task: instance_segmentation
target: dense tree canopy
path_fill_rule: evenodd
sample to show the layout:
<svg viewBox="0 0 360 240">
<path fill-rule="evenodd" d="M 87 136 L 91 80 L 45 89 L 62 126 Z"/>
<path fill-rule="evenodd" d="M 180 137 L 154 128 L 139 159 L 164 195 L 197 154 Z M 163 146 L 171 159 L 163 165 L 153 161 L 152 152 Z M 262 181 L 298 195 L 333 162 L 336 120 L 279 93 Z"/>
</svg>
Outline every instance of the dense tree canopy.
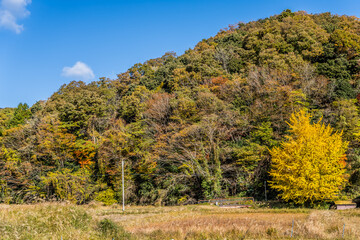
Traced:
<svg viewBox="0 0 360 240">
<path fill-rule="evenodd" d="M 109 203 L 121 200 L 121 158 L 125 161 L 125 174 L 126 198 L 129 203 L 144 204 L 185 204 L 208 198 L 234 196 L 253 196 L 257 199 L 264 199 L 263 182 L 272 180 L 269 172 L 272 160 L 269 150 L 277 146 L 285 139 L 289 129 L 286 123 L 291 113 L 307 107 L 315 122 L 322 117 L 324 124 L 329 124 L 337 131 L 343 131 L 343 136 L 349 143 L 346 171 L 350 178 L 342 193 L 351 196 L 360 195 L 360 137 L 359 98 L 360 76 L 360 20 L 355 17 L 333 15 L 329 13 L 311 15 L 304 12 L 293 12 L 287 10 L 277 15 L 255 21 L 234 25 L 220 31 L 216 36 L 203 40 L 180 56 L 173 53 L 135 65 L 115 79 L 102 78 L 89 84 L 75 81 L 62 86 L 47 101 L 40 101 L 29 108 L 25 103 L 14 109 L 0 109 L 0 201 L 15 203 L 54 199 L 85 203 L 94 199 L 105 199 Z M 269 197 L 276 198 L 277 192 L 269 192 Z"/>
</svg>

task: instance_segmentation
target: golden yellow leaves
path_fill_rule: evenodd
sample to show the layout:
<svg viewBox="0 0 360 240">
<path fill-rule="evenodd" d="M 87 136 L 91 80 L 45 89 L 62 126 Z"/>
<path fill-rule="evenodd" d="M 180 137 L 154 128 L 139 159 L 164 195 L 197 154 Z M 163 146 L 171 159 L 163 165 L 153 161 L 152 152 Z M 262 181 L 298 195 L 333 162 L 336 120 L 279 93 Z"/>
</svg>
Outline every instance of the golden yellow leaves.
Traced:
<svg viewBox="0 0 360 240">
<path fill-rule="evenodd" d="M 280 196 L 287 201 L 291 200 L 297 203 L 313 202 L 328 199 L 334 199 L 336 195 L 344 184 L 345 162 L 346 157 L 345 154 L 349 143 L 342 141 L 342 133 L 334 132 L 330 126 L 326 126 L 320 122 L 312 124 L 310 121 L 311 115 L 302 110 L 292 114 L 289 123 L 291 135 L 287 135 L 287 141 L 283 142 L 280 147 L 276 147 L 270 150 L 272 158 L 272 170 L 269 172 L 272 177 L 271 186 L 275 189 L 281 192 Z"/>
</svg>

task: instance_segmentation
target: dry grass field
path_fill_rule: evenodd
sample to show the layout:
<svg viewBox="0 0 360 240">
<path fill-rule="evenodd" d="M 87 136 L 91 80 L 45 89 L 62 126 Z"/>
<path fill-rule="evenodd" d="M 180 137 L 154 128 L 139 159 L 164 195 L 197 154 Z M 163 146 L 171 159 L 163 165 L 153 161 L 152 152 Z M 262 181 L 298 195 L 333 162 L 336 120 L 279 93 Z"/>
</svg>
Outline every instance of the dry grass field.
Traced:
<svg viewBox="0 0 360 240">
<path fill-rule="evenodd" d="M 121 239 L 220 239 L 290 239 L 293 219 L 294 225 L 293 239 L 342 239 L 343 227 L 345 223 L 344 239 L 360 239 L 360 209 L 339 211 L 333 210 L 293 209 L 245 209 L 221 208 L 214 206 L 145 207 L 133 206 L 127 208 L 125 214 L 118 205 L 107 207 L 94 204 L 79 206 L 70 204 L 50 203 L 33 205 L 0 205 L 0 239 L 62 239 Z"/>
</svg>

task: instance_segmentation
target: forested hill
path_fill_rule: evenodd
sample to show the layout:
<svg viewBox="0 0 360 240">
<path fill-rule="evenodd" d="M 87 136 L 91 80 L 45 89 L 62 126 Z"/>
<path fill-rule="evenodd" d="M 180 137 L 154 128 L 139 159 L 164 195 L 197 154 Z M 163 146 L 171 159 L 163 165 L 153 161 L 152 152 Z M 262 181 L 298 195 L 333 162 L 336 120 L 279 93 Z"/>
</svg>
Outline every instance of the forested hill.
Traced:
<svg viewBox="0 0 360 240">
<path fill-rule="evenodd" d="M 321 119 L 343 133 L 343 138 L 350 142 L 347 154 L 348 184 L 343 193 L 356 197 L 360 190 L 360 153 L 359 148 L 360 124 L 358 95 L 360 83 L 360 20 L 355 17 L 333 15 L 326 13 L 314 15 L 286 10 L 278 15 L 252 22 L 239 24 L 220 31 L 216 36 L 203 40 L 179 57 L 170 52 L 159 58 L 136 64 L 126 72 L 119 74 L 117 79 L 102 79 L 88 84 L 75 81 L 63 86 L 47 100 L 38 102 L 29 108 L 26 104 L 20 104 L 17 109 L 0 109 L 0 201 L 8 203 L 15 203 L 57 199 L 85 203 L 94 199 L 110 204 L 121 200 L 121 160 L 125 160 L 125 182 L 127 203 L 140 204 L 182 204 L 215 197 L 238 196 L 253 196 L 257 199 L 263 199 L 263 182 L 269 180 L 270 159 L 269 150 L 284 140 L 288 129 L 287 122 L 292 112 L 306 108 L 314 117 L 314 121 Z M 269 197 L 276 198 L 274 191 Z"/>
</svg>

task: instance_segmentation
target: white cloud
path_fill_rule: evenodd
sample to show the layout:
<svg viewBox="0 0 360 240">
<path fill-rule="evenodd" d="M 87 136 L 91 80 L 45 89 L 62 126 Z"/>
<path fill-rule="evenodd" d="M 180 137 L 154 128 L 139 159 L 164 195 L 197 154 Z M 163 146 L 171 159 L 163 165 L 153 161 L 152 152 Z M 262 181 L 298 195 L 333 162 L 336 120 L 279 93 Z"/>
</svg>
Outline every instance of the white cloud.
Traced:
<svg viewBox="0 0 360 240">
<path fill-rule="evenodd" d="M 17 21 L 20 19 L 27 17 L 30 13 L 26 8 L 30 3 L 31 5 L 31 0 L 1 0 L 0 11 L 0 26 L 7 29 L 14 31 L 18 34 L 22 32 L 24 28 L 22 24 L 18 24 Z"/>
<path fill-rule="evenodd" d="M 81 80 L 90 80 L 94 78 L 95 76 L 91 68 L 84 63 L 80 61 L 78 61 L 74 66 L 70 67 L 64 67 L 62 71 L 62 76 L 68 77 L 72 77 L 77 78 Z"/>
</svg>

